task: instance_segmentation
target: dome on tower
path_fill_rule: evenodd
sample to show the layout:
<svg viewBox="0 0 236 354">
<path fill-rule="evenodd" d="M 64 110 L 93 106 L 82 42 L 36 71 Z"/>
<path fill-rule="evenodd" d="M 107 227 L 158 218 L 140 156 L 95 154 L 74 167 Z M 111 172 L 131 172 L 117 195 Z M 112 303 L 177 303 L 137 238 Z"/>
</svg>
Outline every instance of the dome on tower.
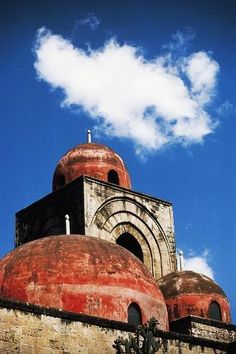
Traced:
<svg viewBox="0 0 236 354">
<path fill-rule="evenodd" d="M 120 156 L 107 146 L 101 144 L 89 143 L 80 144 L 67 152 L 60 160 L 55 170 L 53 178 L 53 192 L 82 175 L 86 175 L 106 182 L 110 182 L 121 186 L 130 189 L 131 185 L 129 174 L 123 161 Z"/>
<path fill-rule="evenodd" d="M 11 252 L 0 261 L 0 297 L 16 300 L 29 303 L 114 320 L 132 323 L 133 319 L 139 317 L 139 322 L 145 322 L 153 316 L 160 321 L 160 329 L 168 330 L 168 316 L 164 298 L 155 280 L 140 260 L 128 251 L 120 246 L 109 242 L 92 237 L 77 235 L 60 235 L 47 237 L 30 242 L 19 247 Z"/>
<path fill-rule="evenodd" d="M 210 278 L 202 274 L 196 273 L 192 271 L 181 271 L 177 272 L 172 272 L 166 275 L 157 281 L 165 298 L 170 322 L 189 315 L 218 320 L 230 323 L 230 307 L 226 296 L 222 289 Z"/>
</svg>

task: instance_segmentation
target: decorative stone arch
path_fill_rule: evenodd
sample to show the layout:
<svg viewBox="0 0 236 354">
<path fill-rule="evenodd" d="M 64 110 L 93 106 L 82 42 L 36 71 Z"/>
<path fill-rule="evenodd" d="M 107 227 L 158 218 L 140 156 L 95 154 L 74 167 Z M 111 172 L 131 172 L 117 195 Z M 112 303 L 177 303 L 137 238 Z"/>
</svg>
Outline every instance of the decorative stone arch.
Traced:
<svg viewBox="0 0 236 354">
<path fill-rule="evenodd" d="M 144 256 L 144 263 L 156 279 L 157 279 L 174 270 L 175 265 L 172 263 L 171 257 L 170 244 L 163 230 L 158 222 L 150 212 L 149 210 L 135 200 L 127 197 L 115 197 L 107 200 L 97 209 L 89 226 L 88 224 L 87 234 L 106 240 L 116 242 L 116 240 L 123 232 L 129 232 L 139 243 L 142 249 Z"/>
<path fill-rule="evenodd" d="M 116 225 L 113 229 L 110 234 L 110 240 L 116 244 L 117 240 L 122 234 L 127 233 L 131 234 L 138 242 L 142 250 L 143 256 L 143 262 L 148 269 L 149 269 L 152 274 L 154 274 L 153 267 L 154 269 L 153 258 L 153 253 L 148 242 L 146 238 L 140 230 L 139 228 L 129 222 L 120 222 L 122 223 Z"/>
</svg>

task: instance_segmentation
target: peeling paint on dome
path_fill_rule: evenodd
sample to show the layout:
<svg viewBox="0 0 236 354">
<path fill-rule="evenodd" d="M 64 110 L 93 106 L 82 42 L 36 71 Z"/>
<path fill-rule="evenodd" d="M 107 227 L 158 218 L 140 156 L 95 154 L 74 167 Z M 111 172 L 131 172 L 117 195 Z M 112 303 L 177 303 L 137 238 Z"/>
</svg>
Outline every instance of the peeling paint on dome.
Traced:
<svg viewBox="0 0 236 354">
<path fill-rule="evenodd" d="M 121 157 L 108 147 L 101 144 L 88 143 L 84 144 L 80 144 L 66 153 L 59 161 L 55 170 L 53 178 L 53 191 L 60 189 L 64 185 L 83 175 L 95 178 L 102 181 L 109 182 L 108 175 L 110 171 L 114 171 L 117 175 L 117 177 L 119 186 L 130 189 L 131 185 L 129 174 L 127 169 Z"/>
<path fill-rule="evenodd" d="M 6 298 L 59 309 L 120 321 L 127 322 L 127 310 L 130 303 L 136 302 L 141 309 L 143 323 L 153 316 L 160 321 L 160 329 L 168 330 L 168 316 L 164 298 L 155 280 L 140 260 L 121 246 L 102 240 L 93 237 L 77 235 L 62 235 L 60 236 L 51 236 L 33 241 L 17 248 L 0 261 L 0 296 Z"/>
<path fill-rule="evenodd" d="M 190 271 L 171 272 L 157 281 L 159 285 L 166 301 L 168 312 L 170 322 L 189 315 L 200 316 L 198 317 L 209 318 L 209 307 L 212 302 L 216 302 L 220 307 L 221 311 L 222 321 L 229 323 L 231 320 L 229 303 L 225 294 L 221 288 L 211 279 L 204 275 Z"/>
</svg>

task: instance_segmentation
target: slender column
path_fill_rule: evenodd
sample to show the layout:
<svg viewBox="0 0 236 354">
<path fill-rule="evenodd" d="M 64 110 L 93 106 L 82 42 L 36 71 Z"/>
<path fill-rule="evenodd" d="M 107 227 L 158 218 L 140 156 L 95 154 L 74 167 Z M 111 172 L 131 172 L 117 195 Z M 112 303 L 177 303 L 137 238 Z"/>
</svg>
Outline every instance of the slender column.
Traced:
<svg viewBox="0 0 236 354">
<path fill-rule="evenodd" d="M 179 254 L 179 270 L 182 271 L 184 267 L 183 250 L 182 252 L 180 249 Z"/>
<path fill-rule="evenodd" d="M 92 142 L 91 139 L 91 130 L 87 130 L 87 143 L 91 143 Z"/>
<path fill-rule="evenodd" d="M 69 216 L 67 213 L 65 216 L 66 231 L 66 235 L 70 235 L 70 223 Z"/>
</svg>

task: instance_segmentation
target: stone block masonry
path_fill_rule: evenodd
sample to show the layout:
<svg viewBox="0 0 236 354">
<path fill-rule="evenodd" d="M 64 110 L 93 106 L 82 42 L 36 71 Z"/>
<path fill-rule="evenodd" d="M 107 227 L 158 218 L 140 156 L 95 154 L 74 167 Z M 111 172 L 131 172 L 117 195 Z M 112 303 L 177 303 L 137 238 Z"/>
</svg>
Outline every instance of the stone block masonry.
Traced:
<svg viewBox="0 0 236 354">
<path fill-rule="evenodd" d="M 236 342 L 236 326 L 232 324 L 227 323 L 210 319 L 193 316 L 188 316 L 175 321 L 170 322 L 170 330 L 175 332 L 192 335 L 192 336 L 201 338 L 210 339 L 215 341 L 226 342 Z M 236 354 L 236 349 L 235 352 Z"/>
<path fill-rule="evenodd" d="M 133 236 L 140 246 L 143 254 L 143 262 L 153 276 L 157 279 L 170 272 L 176 270 L 175 242 L 173 212 L 172 204 L 168 202 L 139 193 L 130 190 L 111 183 L 100 181 L 90 177 L 82 176 L 67 185 L 20 211 L 16 215 L 16 234 L 15 245 L 19 246 L 24 243 L 43 237 L 55 235 L 65 234 L 65 215 L 68 214 L 70 218 L 71 234 L 80 234 L 100 238 L 115 243 L 122 234 L 127 233 Z"/>
<path fill-rule="evenodd" d="M 114 340 L 120 336 L 127 339 L 130 332 L 133 335 L 135 328 L 125 323 L 100 319 L 95 317 L 80 315 L 54 309 L 42 308 L 37 306 L 0 299 L 0 354 L 108 354 L 115 354 L 115 349 L 113 348 Z M 178 333 L 157 331 L 156 338 L 161 342 L 161 347 L 158 352 L 164 354 L 213 354 L 217 353 L 226 354 L 228 349 L 228 343 L 216 342 Z"/>
<path fill-rule="evenodd" d="M 168 202 L 126 189 L 116 185 L 99 181 L 89 177 L 85 177 L 84 190 L 84 198 L 85 202 L 84 206 L 85 220 L 85 234 L 104 239 L 115 243 L 121 234 L 126 233 L 131 234 L 138 242 L 141 247 L 144 258 L 143 261 L 145 265 L 156 279 L 157 279 L 170 272 L 176 270 L 175 242 L 173 212 L 172 204 Z"/>
</svg>

